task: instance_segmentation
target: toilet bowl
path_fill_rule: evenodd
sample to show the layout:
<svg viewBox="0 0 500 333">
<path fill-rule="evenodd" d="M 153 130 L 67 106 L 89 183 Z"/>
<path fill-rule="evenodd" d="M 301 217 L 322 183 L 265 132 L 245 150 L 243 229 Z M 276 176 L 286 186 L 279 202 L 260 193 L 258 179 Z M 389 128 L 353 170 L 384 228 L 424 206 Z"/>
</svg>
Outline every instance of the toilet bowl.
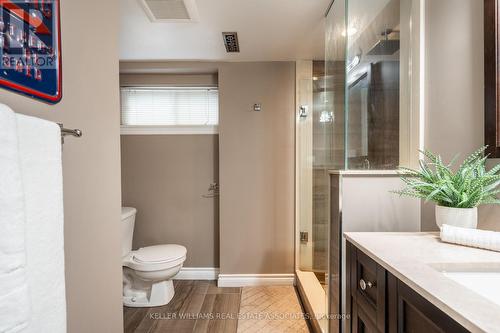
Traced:
<svg viewBox="0 0 500 333">
<path fill-rule="evenodd" d="M 135 221 L 136 209 L 129 207 L 122 207 L 122 214 L 123 241 L 122 254 L 123 278 L 123 305 L 130 307 L 148 307 L 161 306 L 169 303 L 174 295 L 174 288 L 172 279 L 180 270 L 186 258 L 187 251 L 185 247 L 173 244 L 157 245 L 144 247 L 132 252 L 132 240 Z"/>
</svg>

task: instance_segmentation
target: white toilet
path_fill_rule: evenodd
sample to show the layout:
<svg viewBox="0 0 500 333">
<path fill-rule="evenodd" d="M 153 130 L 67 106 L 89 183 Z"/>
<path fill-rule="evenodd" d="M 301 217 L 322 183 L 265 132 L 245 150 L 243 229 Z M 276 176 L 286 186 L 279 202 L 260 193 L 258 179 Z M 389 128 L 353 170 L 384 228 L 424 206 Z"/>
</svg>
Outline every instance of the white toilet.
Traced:
<svg viewBox="0 0 500 333">
<path fill-rule="evenodd" d="M 122 229 L 123 233 L 122 248 L 123 284 L 123 302 L 125 306 L 132 307 L 153 307 L 168 304 L 174 295 L 174 289 L 172 279 L 180 270 L 186 258 L 187 249 L 183 246 L 171 244 L 151 246 L 132 251 L 132 243 L 136 212 L 136 208 L 126 207 L 122 207 Z"/>
</svg>

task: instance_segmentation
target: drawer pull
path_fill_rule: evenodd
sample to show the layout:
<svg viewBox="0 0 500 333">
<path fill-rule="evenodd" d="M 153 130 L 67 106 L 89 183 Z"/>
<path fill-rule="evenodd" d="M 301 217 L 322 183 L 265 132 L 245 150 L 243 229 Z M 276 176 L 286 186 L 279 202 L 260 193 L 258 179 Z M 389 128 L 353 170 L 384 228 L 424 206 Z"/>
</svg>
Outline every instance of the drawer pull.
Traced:
<svg viewBox="0 0 500 333">
<path fill-rule="evenodd" d="M 364 291 L 368 288 L 371 288 L 376 284 L 369 281 L 365 281 L 364 279 L 360 279 L 359 284 L 361 289 Z"/>
</svg>

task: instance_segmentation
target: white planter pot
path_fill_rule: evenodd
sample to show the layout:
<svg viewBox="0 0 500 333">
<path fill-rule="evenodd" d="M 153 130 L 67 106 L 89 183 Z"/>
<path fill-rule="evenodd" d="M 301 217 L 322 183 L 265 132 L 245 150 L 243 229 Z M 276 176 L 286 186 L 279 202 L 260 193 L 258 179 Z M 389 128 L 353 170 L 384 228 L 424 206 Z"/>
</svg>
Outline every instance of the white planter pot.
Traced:
<svg viewBox="0 0 500 333">
<path fill-rule="evenodd" d="M 443 224 L 460 227 L 467 228 L 477 228 L 477 207 L 471 208 L 453 208 L 436 205 L 435 213 L 436 219 L 436 223 L 440 229 Z"/>
</svg>

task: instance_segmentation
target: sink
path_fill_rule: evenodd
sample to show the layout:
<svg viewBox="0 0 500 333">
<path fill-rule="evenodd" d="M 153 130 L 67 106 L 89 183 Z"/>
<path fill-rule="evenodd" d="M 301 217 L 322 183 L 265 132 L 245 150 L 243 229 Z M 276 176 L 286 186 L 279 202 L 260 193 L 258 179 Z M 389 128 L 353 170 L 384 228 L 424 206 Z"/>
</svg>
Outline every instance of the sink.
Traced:
<svg viewBox="0 0 500 333">
<path fill-rule="evenodd" d="M 500 306 L 500 263 L 497 262 L 493 263 L 460 263 L 438 264 L 431 264 L 430 266 L 439 271 L 445 276 L 450 279 L 469 289 L 496 304 Z"/>
</svg>

